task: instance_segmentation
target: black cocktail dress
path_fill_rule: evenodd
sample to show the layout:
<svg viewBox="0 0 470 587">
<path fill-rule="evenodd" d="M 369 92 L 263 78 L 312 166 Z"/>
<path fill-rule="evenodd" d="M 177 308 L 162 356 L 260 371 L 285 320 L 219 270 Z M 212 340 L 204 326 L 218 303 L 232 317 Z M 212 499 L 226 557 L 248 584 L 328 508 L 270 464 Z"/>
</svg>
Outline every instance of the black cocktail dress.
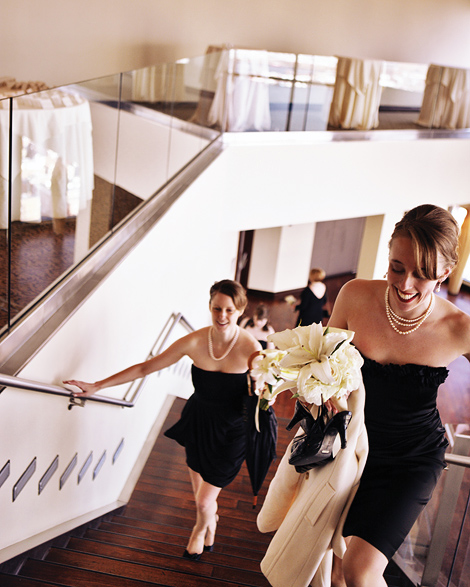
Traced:
<svg viewBox="0 0 470 587">
<path fill-rule="evenodd" d="M 206 371 L 192 365 L 192 378 L 194 386 L 194 394 L 189 398 L 182 411 L 180 420 L 165 432 L 165 436 L 175 440 L 185 448 L 187 465 L 193 470 L 199 473 L 206 482 L 222 488 L 228 485 L 237 475 L 245 458 L 246 440 L 246 432 L 243 411 L 244 397 L 248 395 L 248 373 L 229 373 Z"/>
<path fill-rule="evenodd" d="M 322 323 L 323 313 L 323 308 L 327 301 L 327 293 L 326 290 L 322 298 L 318 298 L 312 291 L 310 287 L 306 287 L 301 293 L 301 302 L 295 308 L 299 313 L 297 320 L 296 326 L 307 326 L 316 323 Z"/>
<path fill-rule="evenodd" d="M 448 370 L 444 367 L 431 367 L 413 364 L 401 365 L 389 364 L 383 365 L 365 357 L 362 372 L 366 394 L 365 407 L 365 420 L 369 441 L 369 454 L 359 487 L 347 517 L 343 532 L 344 536 L 358 536 L 374 546 L 390 559 L 406 537 L 418 516 L 431 497 L 433 490 L 444 467 L 444 454 L 448 444 L 436 405 L 438 386 L 446 380 Z"/>
</svg>

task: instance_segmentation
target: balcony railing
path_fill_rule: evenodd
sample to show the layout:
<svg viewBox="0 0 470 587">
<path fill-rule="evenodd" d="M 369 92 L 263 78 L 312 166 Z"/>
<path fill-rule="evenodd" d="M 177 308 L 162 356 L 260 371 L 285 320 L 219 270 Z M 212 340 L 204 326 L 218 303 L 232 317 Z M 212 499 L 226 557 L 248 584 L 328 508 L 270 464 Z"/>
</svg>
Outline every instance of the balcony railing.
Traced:
<svg viewBox="0 0 470 587">
<path fill-rule="evenodd" d="M 213 48 L 205 55 L 52 89 L 23 93 L 26 86 L 13 82 L 0 89 L 0 229 L 0 336 L 7 332 L 75 267 L 121 226 L 137 210 L 159 194 L 164 186 L 226 130 L 303 131 L 324 131 L 332 128 L 329 117 L 339 77 L 338 57 Z M 379 68 L 375 80 L 381 90 L 376 92 L 379 128 L 425 128 L 417 123 L 425 96 L 428 65 L 377 61 Z M 349 60 L 346 64 L 355 74 L 364 73 L 367 62 Z M 437 106 L 438 90 L 432 94 L 435 105 L 426 108 L 442 118 L 442 109 Z M 434 69 L 433 92 L 444 74 Z M 436 127 L 432 119 L 425 122 L 428 127 Z"/>
</svg>

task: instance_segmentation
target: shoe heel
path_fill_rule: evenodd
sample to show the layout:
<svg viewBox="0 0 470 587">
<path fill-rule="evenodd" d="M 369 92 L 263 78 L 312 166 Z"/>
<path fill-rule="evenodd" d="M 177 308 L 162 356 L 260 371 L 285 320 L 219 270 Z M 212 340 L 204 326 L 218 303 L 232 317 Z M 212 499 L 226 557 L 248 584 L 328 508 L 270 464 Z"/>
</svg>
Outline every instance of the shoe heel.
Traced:
<svg viewBox="0 0 470 587">
<path fill-rule="evenodd" d="M 340 436 L 341 442 L 341 448 L 344 449 L 347 447 L 346 432 L 347 429 L 352 416 L 352 413 L 348 411 L 344 411 L 335 415 L 334 418 L 335 421 L 334 424 Z"/>
<path fill-rule="evenodd" d="M 311 418 L 313 422 L 313 417 L 309 411 L 298 401 L 296 401 L 294 414 L 291 420 L 287 426 L 286 425 L 286 430 L 289 431 L 298 423 L 305 419 Z"/>
</svg>

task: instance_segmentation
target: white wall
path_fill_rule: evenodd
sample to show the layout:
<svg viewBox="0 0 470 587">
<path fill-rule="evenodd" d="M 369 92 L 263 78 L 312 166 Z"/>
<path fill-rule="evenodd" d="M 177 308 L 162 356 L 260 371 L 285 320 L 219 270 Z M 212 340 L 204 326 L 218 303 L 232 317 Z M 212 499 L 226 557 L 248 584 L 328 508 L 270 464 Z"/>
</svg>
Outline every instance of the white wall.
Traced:
<svg viewBox="0 0 470 587">
<path fill-rule="evenodd" d="M 9 75 L 21 80 L 41 80 L 51 85 L 61 85 L 177 59 L 202 55 L 209 44 L 231 43 L 238 46 L 275 51 L 327 55 L 341 55 L 423 63 L 437 63 L 470 68 L 470 44 L 467 39 L 470 28 L 470 5 L 467 0 L 315 0 L 221 0 L 80 0 L 2 0 L 2 34 L 0 38 L 0 77 Z"/>
<path fill-rule="evenodd" d="M 291 132 L 287 133 L 242 133 L 224 134 L 225 140 L 229 146 L 211 167 L 211 173 L 218 173 L 224 199 L 230 212 L 224 221 L 236 231 L 376 215 L 405 210 L 424 202 L 446 205 L 469 202 L 470 196 L 470 141 L 457 139 L 435 140 L 406 140 L 406 133 L 387 133 L 387 140 L 353 141 L 327 141 L 328 133 Z"/>
</svg>

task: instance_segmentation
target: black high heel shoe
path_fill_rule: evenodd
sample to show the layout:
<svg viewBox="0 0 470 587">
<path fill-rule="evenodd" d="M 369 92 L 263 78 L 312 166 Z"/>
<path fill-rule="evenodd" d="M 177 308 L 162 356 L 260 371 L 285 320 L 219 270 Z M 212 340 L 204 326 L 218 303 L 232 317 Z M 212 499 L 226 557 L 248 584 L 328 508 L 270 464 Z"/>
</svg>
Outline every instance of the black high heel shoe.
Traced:
<svg viewBox="0 0 470 587">
<path fill-rule="evenodd" d="M 290 431 L 299 421 L 302 428 L 306 433 L 315 424 L 315 420 L 309 410 L 306 408 L 297 400 L 295 406 L 295 411 L 293 416 L 291 420 L 287 426 L 286 425 L 286 430 Z"/>
<path fill-rule="evenodd" d="M 193 561 L 199 561 L 203 553 L 193 553 L 191 554 L 185 549 L 183 554 L 182 557 Z"/>
<path fill-rule="evenodd" d="M 319 416 L 315 421 L 315 425 L 307 432 L 294 438 L 291 449 L 291 454 L 289 459 L 289 463 L 295 466 L 297 472 L 302 473 L 306 472 L 314 467 L 321 466 L 334 459 L 333 450 L 334 442 L 338 433 L 340 436 L 342 449 L 346 448 L 347 444 L 346 437 L 346 431 L 352 416 L 352 412 L 344 411 L 336 414 L 329 420 L 325 423 L 323 416 Z"/>
</svg>

